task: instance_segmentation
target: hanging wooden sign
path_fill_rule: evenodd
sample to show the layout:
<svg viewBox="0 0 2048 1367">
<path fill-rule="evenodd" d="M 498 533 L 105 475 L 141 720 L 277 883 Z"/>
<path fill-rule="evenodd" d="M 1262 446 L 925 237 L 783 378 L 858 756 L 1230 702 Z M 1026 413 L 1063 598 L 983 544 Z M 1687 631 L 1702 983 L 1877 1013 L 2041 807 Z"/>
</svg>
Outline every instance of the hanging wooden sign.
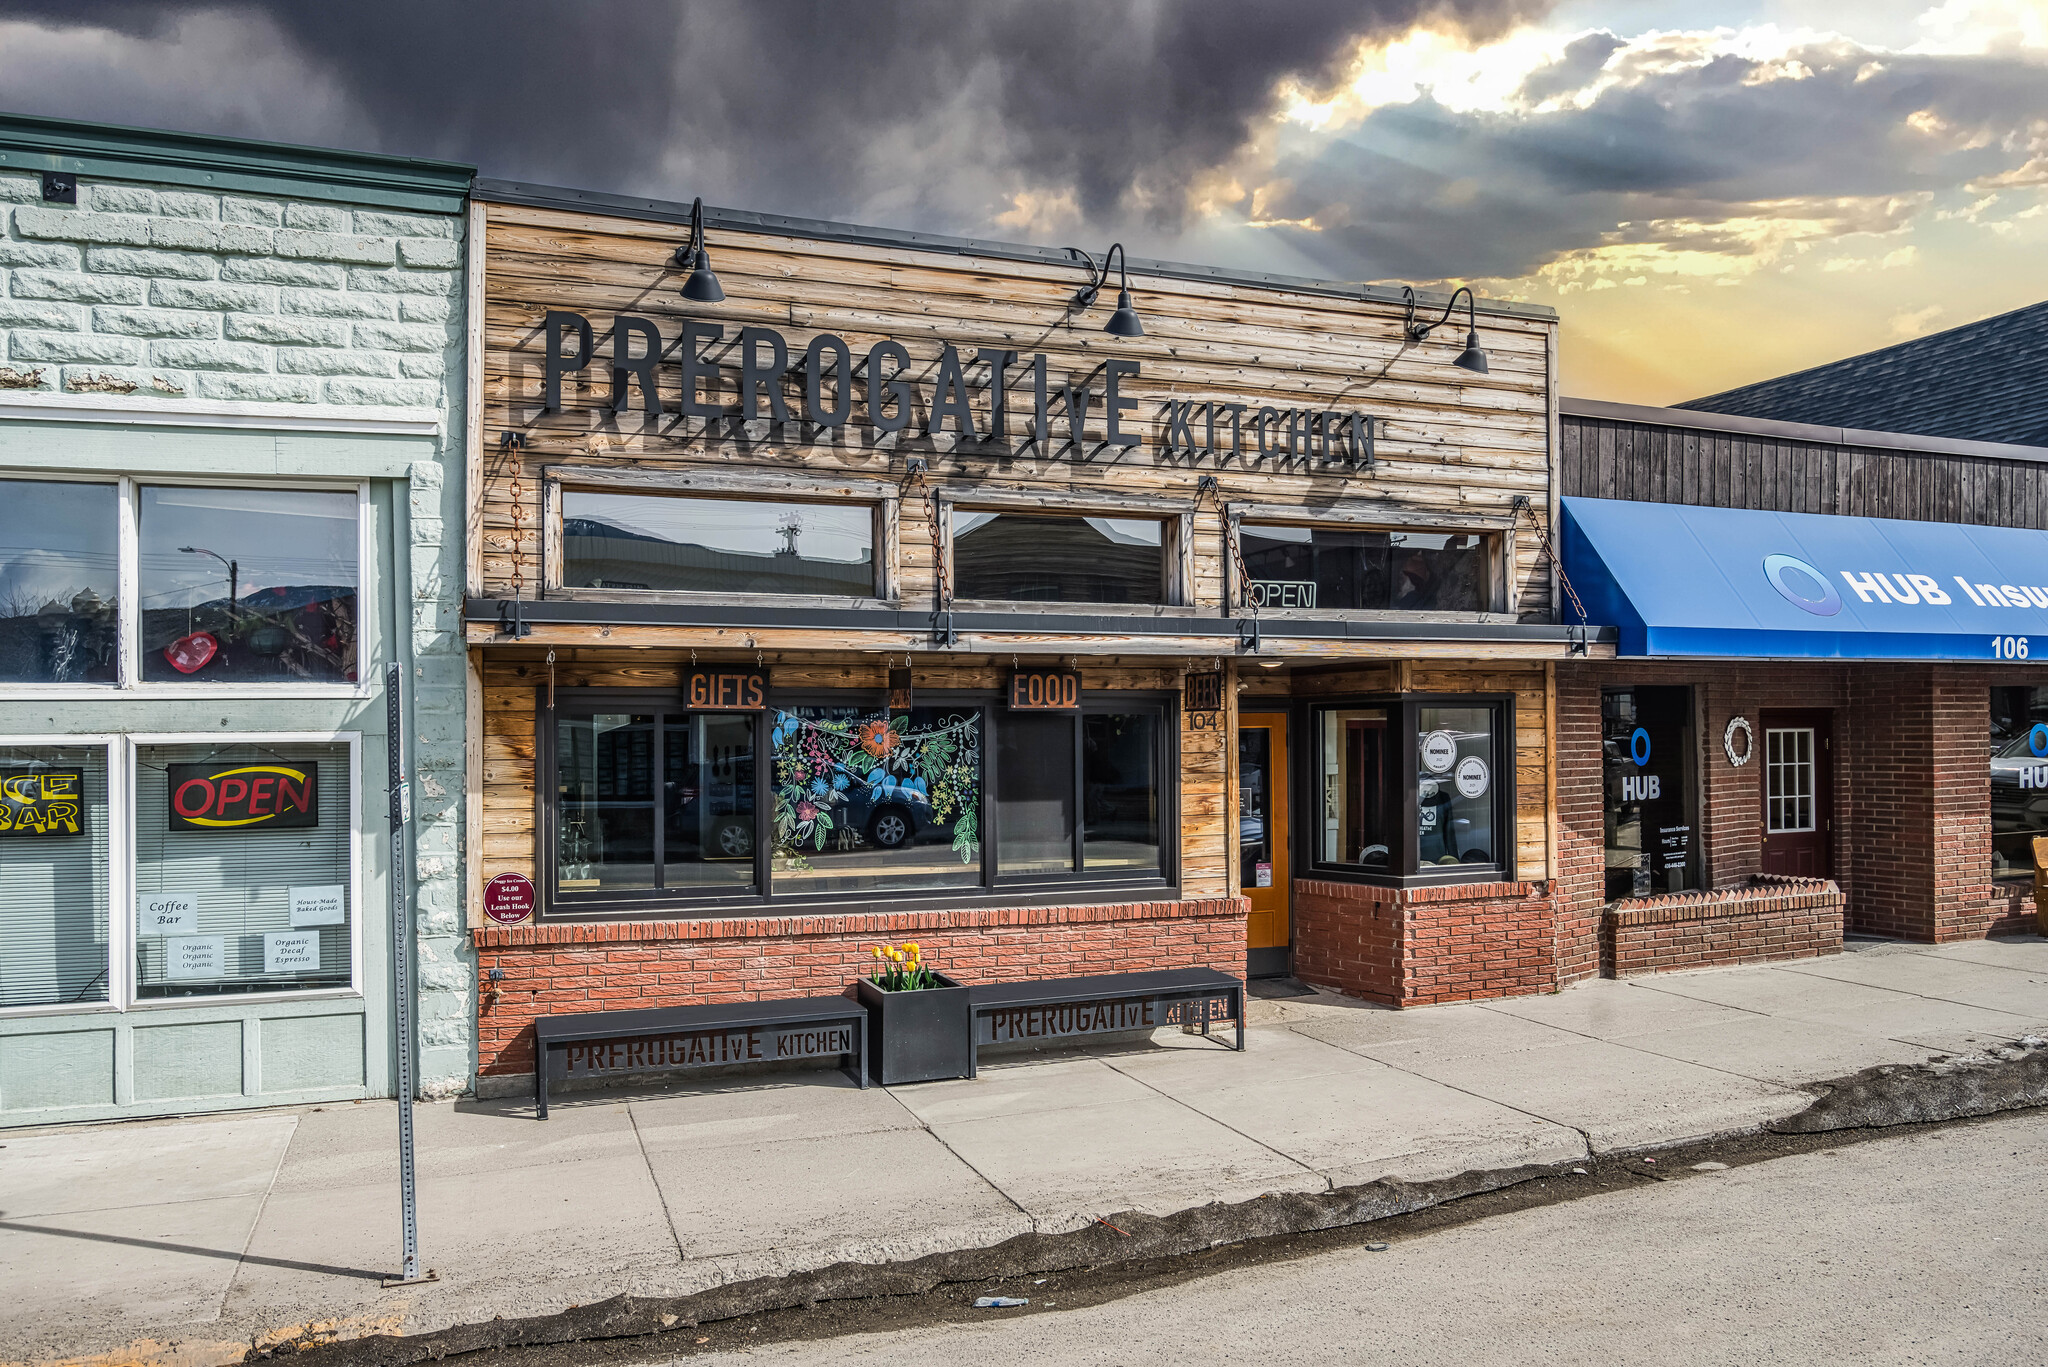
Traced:
<svg viewBox="0 0 2048 1367">
<path fill-rule="evenodd" d="M 912 670 L 907 667 L 889 669 L 888 710 L 891 715 L 908 715 L 913 709 Z"/>
<path fill-rule="evenodd" d="M 1080 707 L 1080 677 L 1077 672 L 1061 670 L 1020 670 L 1012 673 L 1007 701 L 1010 710 L 1049 711 L 1078 711 Z"/>
<path fill-rule="evenodd" d="M 768 686 L 767 672 L 760 670 L 727 669 L 707 667 L 689 669 L 683 676 L 683 700 L 688 710 L 730 711 L 759 711 L 765 709 Z"/>
</svg>

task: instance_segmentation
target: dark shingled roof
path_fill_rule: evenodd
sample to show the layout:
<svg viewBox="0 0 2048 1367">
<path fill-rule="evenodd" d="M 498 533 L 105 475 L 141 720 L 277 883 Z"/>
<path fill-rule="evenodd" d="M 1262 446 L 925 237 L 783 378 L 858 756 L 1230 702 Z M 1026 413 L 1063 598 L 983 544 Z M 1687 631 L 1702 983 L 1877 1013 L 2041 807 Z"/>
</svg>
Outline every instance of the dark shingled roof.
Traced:
<svg viewBox="0 0 2048 1367">
<path fill-rule="evenodd" d="M 1675 405 L 1682 409 L 1790 422 L 2048 447 L 2048 309 L 2045 302 L 1890 347 Z"/>
</svg>

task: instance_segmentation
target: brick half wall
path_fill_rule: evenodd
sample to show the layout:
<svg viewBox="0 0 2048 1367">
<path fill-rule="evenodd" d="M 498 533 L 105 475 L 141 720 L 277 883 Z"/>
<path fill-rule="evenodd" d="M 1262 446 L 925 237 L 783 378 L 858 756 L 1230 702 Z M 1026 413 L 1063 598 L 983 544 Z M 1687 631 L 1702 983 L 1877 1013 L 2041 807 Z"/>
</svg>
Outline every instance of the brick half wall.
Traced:
<svg viewBox="0 0 2048 1367">
<path fill-rule="evenodd" d="M 1554 945 L 1555 911 L 1552 882 L 1507 882 L 1404 888 L 1319 880 L 1297 880 L 1293 887 L 1294 971 L 1301 980 L 1399 1007 L 1547 992 L 1559 984 Z"/>
<path fill-rule="evenodd" d="M 479 1011 L 479 1073 L 489 1075 L 532 1073 L 534 1066 L 533 1022 L 539 1016 L 843 993 L 872 966 L 871 946 L 916 941 L 932 966 L 967 983 L 1007 981 L 1200 966 L 1243 977 L 1248 900 L 1222 899 L 1032 908 L 986 908 L 862 914 L 611 923 L 568 922 L 473 929 L 480 970 L 503 969 L 498 1000 Z"/>
<path fill-rule="evenodd" d="M 1843 936 L 1844 898 L 1839 886 L 1828 880 L 1759 877 L 1747 887 L 1682 893 L 1613 902 L 1602 920 L 1607 953 L 1616 978 L 1672 970 L 1770 962 L 1840 952 Z"/>
</svg>

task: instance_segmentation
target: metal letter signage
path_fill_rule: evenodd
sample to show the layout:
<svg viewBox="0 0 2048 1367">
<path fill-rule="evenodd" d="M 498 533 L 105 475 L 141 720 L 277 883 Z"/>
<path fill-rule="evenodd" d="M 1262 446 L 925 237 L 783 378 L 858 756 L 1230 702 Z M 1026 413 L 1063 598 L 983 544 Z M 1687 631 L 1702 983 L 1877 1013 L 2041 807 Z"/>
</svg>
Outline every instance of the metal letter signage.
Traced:
<svg viewBox="0 0 2048 1367">
<path fill-rule="evenodd" d="M 316 761 L 227 766 L 178 764 L 168 765 L 170 830 L 271 829 L 309 828 L 319 826 Z"/>
<path fill-rule="evenodd" d="M 1191 730 L 1218 730 L 1222 723 L 1223 701 L 1223 675 L 1221 671 L 1189 674 L 1185 677 L 1182 706 Z"/>
<path fill-rule="evenodd" d="M 1226 998 L 1166 999 L 1135 997 L 1116 1000 L 1016 1007 L 977 1013 L 975 1030 L 977 1045 L 1153 1029 L 1165 1026 L 1228 1019 L 1231 1012 Z"/>
<path fill-rule="evenodd" d="M 713 667 L 688 670 L 684 676 L 683 699 L 685 707 L 691 710 L 727 711 L 764 711 L 768 685 L 766 672 L 756 670 L 721 670 Z"/>
<path fill-rule="evenodd" d="M 755 1027 L 746 1029 L 703 1031 L 649 1038 L 569 1044 L 564 1050 L 564 1071 L 569 1077 L 600 1073 L 829 1057 L 857 1053 L 857 1027 L 848 1023 L 795 1028 Z"/>
<path fill-rule="evenodd" d="M 1079 711 L 1080 677 L 1077 672 L 1056 670 L 1018 670 L 1011 675 L 1008 699 L 1009 709 L 1023 711 Z"/>
<path fill-rule="evenodd" d="M 83 801 L 83 771 L 78 769 L 0 769 L 0 836 L 34 837 L 83 834 L 86 823 Z"/>
</svg>

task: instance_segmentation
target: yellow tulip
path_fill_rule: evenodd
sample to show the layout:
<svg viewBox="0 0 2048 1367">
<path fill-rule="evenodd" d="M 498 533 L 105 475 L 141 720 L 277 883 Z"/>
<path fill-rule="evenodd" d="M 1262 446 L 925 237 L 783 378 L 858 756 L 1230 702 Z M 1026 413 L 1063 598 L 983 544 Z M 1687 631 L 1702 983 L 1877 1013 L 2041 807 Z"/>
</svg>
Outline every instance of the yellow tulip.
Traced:
<svg viewBox="0 0 2048 1367">
<path fill-rule="evenodd" d="M 872 954 L 875 959 L 879 961 L 883 958 L 883 950 L 878 946 L 872 949 Z"/>
</svg>

